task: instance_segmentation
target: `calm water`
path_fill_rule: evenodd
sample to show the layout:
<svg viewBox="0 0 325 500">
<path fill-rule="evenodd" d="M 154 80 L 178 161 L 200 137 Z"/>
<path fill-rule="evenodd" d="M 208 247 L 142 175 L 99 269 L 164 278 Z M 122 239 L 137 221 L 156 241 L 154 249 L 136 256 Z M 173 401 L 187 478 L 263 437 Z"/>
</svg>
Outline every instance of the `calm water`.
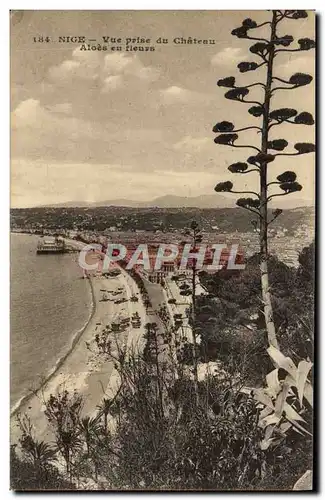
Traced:
<svg viewBox="0 0 325 500">
<path fill-rule="evenodd" d="M 35 388 L 54 366 L 58 358 L 64 354 L 70 346 L 72 338 L 86 323 L 91 311 L 91 292 L 87 280 L 81 279 L 82 274 L 76 262 L 76 254 L 40 255 L 36 254 L 37 237 L 12 233 L 11 238 L 11 405 L 15 404 L 30 388 Z"/>
</svg>

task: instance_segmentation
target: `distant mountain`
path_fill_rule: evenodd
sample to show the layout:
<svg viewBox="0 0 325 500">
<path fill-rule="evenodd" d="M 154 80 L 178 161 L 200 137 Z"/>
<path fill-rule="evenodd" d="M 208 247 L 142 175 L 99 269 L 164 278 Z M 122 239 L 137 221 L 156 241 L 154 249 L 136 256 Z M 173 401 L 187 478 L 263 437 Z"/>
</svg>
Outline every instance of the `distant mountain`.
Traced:
<svg viewBox="0 0 325 500">
<path fill-rule="evenodd" d="M 76 207 L 87 207 L 92 208 L 102 206 L 113 206 L 122 207 L 145 208 L 153 207 L 162 208 L 230 208 L 235 207 L 236 198 L 229 198 L 219 194 L 203 195 L 192 197 L 183 197 L 175 195 L 167 195 L 156 198 L 150 201 L 142 202 L 131 200 L 120 198 L 122 199 L 105 200 L 96 202 L 74 201 L 66 202 L 57 204 L 43 205 L 45 207 L 67 208 Z M 313 206 L 313 202 L 310 200 L 290 200 L 289 196 L 285 201 L 276 199 L 271 206 L 275 208 L 281 208 L 290 209 L 307 206 Z"/>
<path fill-rule="evenodd" d="M 196 207 L 199 208 L 225 208 L 234 206 L 234 200 L 225 197 L 219 194 L 213 195 L 203 195 L 195 197 L 184 197 L 173 195 L 167 195 L 156 198 L 150 201 L 141 202 L 127 199 L 121 199 L 105 200 L 96 202 L 74 201 L 59 203 L 58 204 L 42 205 L 44 207 L 55 207 L 59 208 L 70 207 L 88 207 L 111 206 L 121 206 L 139 208 L 155 207 L 162 208 L 177 208 L 181 207 L 192 208 Z"/>
<path fill-rule="evenodd" d="M 68 208 L 81 207 L 79 208 L 106 206 L 117 206 L 136 207 L 143 206 L 137 202 L 124 199 L 117 199 L 115 200 L 106 200 L 97 202 L 75 201 L 64 202 L 55 204 L 43 205 L 40 207 Z"/>
<path fill-rule="evenodd" d="M 188 208 L 223 208 L 232 207 L 234 204 L 233 200 L 220 195 L 214 194 L 216 195 L 204 195 L 193 197 L 182 197 L 174 195 L 167 195 L 156 198 L 149 202 L 144 203 L 140 206 L 146 207 L 171 208 L 185 207 Z"/>
</svg>

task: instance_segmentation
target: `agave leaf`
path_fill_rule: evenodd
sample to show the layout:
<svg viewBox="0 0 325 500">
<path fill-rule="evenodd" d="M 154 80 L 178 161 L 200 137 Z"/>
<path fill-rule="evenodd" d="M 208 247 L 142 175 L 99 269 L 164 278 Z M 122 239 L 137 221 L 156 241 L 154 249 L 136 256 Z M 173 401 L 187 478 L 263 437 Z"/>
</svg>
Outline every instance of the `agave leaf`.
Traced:
<svg viewBox="0 0 325 500">
<path fill-rule="evenodd" d="M 313 406 L 313 389 L 312 385 L 308 382 L 306 382 L 304 390 L 304 396 L 307 400 L 309 403 L 312 408 Z"/>
<path fill-rule="evenodd" d="M 271 437 L 273 433 L 275 425 L 271 425 L 266 428 L 264 438 L 265 440 L 269 440 Z"/>
<path fill-rule="evenodd" d="M 287 398 L 290 387 L 289 385 L 284 383 L 282 390 L 279 394 L 276 400 L 275 405 L 275 415 L 280 418 L 283 412 L 284 406 L 286 402 L 286 398 Z"/>
<path fill-rule="evenodd" d="M 289 422 L 285 421 L 280 424 L 279 428 L 281 432 L 281 433 L 285 434 L 292 425 L 291 422 Z"/>
<path fill-rule="evenodd" d="M 264 428 L 271 425 L 275 424 L 275 425 L 279 423 L 281 416 L 279 416 L 274 413 L 271 414 L 259 421 L 259 427 Z"/>
<path fill-rule="evenodd" d="M 299 426 L 300 428 L 299 423 L 297 426 L 297 422 L 295 425 L 292 423 L 293 430 L 299 434 L 303 436 L 304 436 L 305 433 L 303 429 L 302 433 L 300 429 L 299 431 Z"/>
<path fill-rule="evenodd" d="M 275 369 L 266 375 L 266 382 L 271 396 L 276 397 L 277 395 L 281 390 L 281 385 L 278 378 L 278 369 Z"/>
<path fill-rule="evenodd" d="M 307 434 L 311 436 L 313 435 L 296 421 L 291 421 L 289 418 L 288 420 L 292 425 L 293 426 L 295 431 L 302 435 Z"/>
<path fill-rule="evenodd" d="M 296 387 L 296 379 L 292 377 L 292 376 L 288 374 L 284 380 L 284 383 L 289 385 L 291 387 Z"/>
<path fill-rule="evenodd" d="M 262 451 L 263 451 L 267 450 L 272 443 L 275 439 L 276 438 L 272 438 L 268 439 L 263 439 L 260 444 L 260 447 Z"/>
<path fill-rule="evenodd" d="M 292 406 L 290 406 L 286 401 L 283 406 L 283 410 L 284 410 L 286 414 L 286 418 L 290 421 L 299 421 L 306 422 Z"/>
<path fill-rule="evenodd" d="M 296 373 L 297 369 L 294 363 L 291 359 L 291 358 L 285 356 L 277 349 L 273 346 L 272 345 L 268 347 L 267 351 L 274 363 L 277 368 L 282 368 L 295 378 L 296 378 Z"/>
<path fill-rule="evenodd" d="M 266 405 L 260 413 L 259 416 L 260 420 L 262 420 L 266 417 L 272 413 L 273 413 L 273 409 L 267 406 Z"/>
<path fill-rule="evenodd" d="M 298 365 L 296 377 L 296 381 L 298 393 L 299 400 L 301 405 L 302 405 L 302 399 L 303 401 L 305 382 L 306 384 L 308 374 L 313 364 L 310 362 L 303 360 L 301 361 L 300 361 Z"/>
<path fill-rule="evenodd" d="M 254 394 L 255 401 L 256 400 L 260 402 L 266 406 L 271 407 L 269 408 L 274 409 L 274 406 L 271 397 L 267 395 L 264 389 L 262 388 L 258 388 L 260 389 L 255 389 L 253 394 Z"/>
</svg>

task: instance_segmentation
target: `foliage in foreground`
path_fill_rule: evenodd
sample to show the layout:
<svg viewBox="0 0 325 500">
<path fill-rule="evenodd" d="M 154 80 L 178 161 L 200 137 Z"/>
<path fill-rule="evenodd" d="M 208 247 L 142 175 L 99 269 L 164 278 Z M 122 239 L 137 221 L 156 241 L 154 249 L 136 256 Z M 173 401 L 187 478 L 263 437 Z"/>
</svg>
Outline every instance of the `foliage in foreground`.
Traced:
<svg viewBox="0 0 325 500">
<path fill-rule="evenodd" d="M 66 490 L 75 489 L 74 485 L 60 474 L 56 467 L 48 465 L 44 468 L 39 466 L 30 460 L 25 456 L 22 457 L 16 450 L 16 445 L 12 445 L 10 452 L 10 484 L 12 489 L 16 491 L 38 491 L 47 490 L 45 491 Z"/>
<path fill-rule="evenodd" d="M 79 411 L 83 399 L 76 394 L 62 393 L 51 397 L 47 403 L 47 415 L 55 435 L 55 443 L 47 446 L 35 461 L 35 440 L 31 427 L 27 436 L 23 433 L 20 443 L 20 456 L 13 454 L 13 470 L 22 472 L 14 472 L 13 488 L 24 489 L 53 488 L 52 481 L 60 487 L 73 484 L 78 488 L 85 488 L 85 484 L 94 489 L 176 490 L 181 489 L 219 490 L 258 489 L 267 479 L 276 475 L 289 459 L 295 461 L 294 475 L 287 474 L 287 483 L 282 485 L 282 490 L 290 489 L 303 471 L 297 464 L 308 452 L 309 435 L 305 441 L 305 449 L 301 445 L 301 435 L 288 428 L 283 439 L 269 447 L 261 446 L 265 437 L 265 428 L 260 425 L 261 419 L 260 411 L 253 394 L 242 393 L 240 381 L 226 375 L 208 375 L 204 381 L 199 382 L 199 402 L 197 406 L 193 381 L 180 372 L 177 379 L 168 369 L 161 370 L 161 383 L 164 387 L 163 404 L 161 408 L 156 373 L 156 362 L 150 363 L 140 358 L 133 358 L 128 361 L 123 360 L 119 368 L 122 382 L 121 388 L 114 399 L 105 399 L 93 418 L 82 416 Z M 24 469 L 37 471 L 32 484 Z M 54 475 L 54 462 L 66 464 Z M 295 454 L 297 449 L 303 456 L 299 458 Z M 73 421 L 73 440 L 71 425 Z"/>
</svg>

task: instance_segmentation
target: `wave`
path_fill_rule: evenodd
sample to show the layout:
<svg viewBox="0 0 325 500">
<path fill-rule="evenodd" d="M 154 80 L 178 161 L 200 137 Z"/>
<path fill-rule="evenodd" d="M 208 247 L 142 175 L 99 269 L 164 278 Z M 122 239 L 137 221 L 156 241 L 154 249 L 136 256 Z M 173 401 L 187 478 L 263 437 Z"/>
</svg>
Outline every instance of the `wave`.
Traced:
<svg viewBox="0 0 325 500">
<path fill-rule="evenodd" d="M 91 301 L 92 301 L 90 314 L 84 325 L 80 329 L 76 331 L 72 338 L 70 347 L 68 349 L 63 355 L 58 358 L 54 366 L 36 389 L 29 390 L 28 394 L 23 395 L 12 407 L 10 413 L 10 417 L 14 417 L 20 411 L 21 407 L 25 405 L 32 397 L 46 386 L 56 374 L 68 357 L 79 343 L 83 335 L 94 315 L 96 311 L 96 303 L 92 280 L 92 277 L 87 277 L 90 286 L 91 292 Z"/>
</svg>

